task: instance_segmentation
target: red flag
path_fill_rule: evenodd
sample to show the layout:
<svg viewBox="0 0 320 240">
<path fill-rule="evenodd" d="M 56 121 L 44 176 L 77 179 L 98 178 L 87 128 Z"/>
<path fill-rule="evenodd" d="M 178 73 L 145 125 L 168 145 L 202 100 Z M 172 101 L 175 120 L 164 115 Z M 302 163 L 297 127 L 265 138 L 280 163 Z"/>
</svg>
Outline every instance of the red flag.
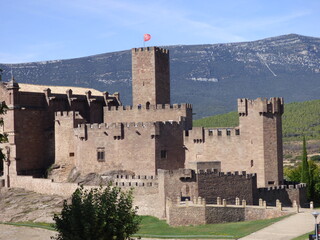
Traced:
<svg viewBox="0 0 320 240">
<path fill-rule="evenodd" d="M 149 34 L 144 34 L 144 41 L 149 41 L 151 39 L 151 35 Z"/>
</svg>

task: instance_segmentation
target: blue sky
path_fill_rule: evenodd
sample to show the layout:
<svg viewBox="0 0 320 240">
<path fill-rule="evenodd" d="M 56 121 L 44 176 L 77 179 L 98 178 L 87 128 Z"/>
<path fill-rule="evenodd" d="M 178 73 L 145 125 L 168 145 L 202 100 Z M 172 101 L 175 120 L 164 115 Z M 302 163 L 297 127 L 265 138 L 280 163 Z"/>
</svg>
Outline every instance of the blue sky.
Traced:
<svg viewBox="0 0 320 240">
<path fill-rule="evenodd" d="M 0 0 L 0 63 L 15 63 L 74 58 L 109 52 L 125 50 L 143 46 L 143 34 L 148 33 L 152 35 L 152 39 L 145 46 L 157 46 L 187 44 L 209 44 L 256 40 L 269 37 L 292 33 L 316 37 L 320 37 L 320 0 L 314 0 L 196 0 L 102 0 Z"/>
</svg>

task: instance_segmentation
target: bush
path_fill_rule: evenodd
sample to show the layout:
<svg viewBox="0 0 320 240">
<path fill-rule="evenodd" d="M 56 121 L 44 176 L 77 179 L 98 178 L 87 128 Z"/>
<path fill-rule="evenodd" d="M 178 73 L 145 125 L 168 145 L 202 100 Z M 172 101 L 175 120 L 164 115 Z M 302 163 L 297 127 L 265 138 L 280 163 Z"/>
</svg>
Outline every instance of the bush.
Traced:
<svg viewBox="0 0 320 240">
<path fill-rule="evenodd" d="M 133 209 L 132 204 L 132 190 L 128 192 L 122 192 L 120 188 L 108 186 L 104 189 L 100 188 L 94 188 L 90 190 L 84 190 L 83 187 L 77 189 L 72 195 L 71 204 L 64 201 L 62 212 L 54 215 L 54 220 L 56 224 L 56 228 L 59 233 L 60 234 L 52 239 L 61 240 L 125 240 L 138 231 L 140 222 L 140 218 L 136 213 L 137 209 Z"/>
<path fill-rule="evenodd" d="M 315 161 L 320 161 L 320 155 L 315 155 L 313 156 L 312 157 L 311 155 L 310 160 Z"/>
</svg>

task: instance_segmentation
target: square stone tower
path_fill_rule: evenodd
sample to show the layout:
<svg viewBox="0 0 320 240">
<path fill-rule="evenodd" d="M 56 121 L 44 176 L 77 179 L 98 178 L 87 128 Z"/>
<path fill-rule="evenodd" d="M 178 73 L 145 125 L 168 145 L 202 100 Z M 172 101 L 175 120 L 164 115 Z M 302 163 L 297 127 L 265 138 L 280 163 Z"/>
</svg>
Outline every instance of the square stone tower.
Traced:
<svg viewBox="0 0 320 240">
<path fill-rule="evenodd" d="M 144 105 L 170 104 L 170 80 L 169 57 L 169 50 L 156 47 L 147 47 L 145 48 L 136 48 L 132 49 L 132 84 L 133 106 Z"/>
</svg>

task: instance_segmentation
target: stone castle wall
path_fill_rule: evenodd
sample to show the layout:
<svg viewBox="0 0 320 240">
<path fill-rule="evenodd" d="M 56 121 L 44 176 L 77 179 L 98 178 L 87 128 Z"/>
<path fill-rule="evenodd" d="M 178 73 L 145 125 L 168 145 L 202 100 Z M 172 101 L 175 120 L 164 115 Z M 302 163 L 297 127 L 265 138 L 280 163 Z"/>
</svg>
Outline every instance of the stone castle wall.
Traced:
<svg viewBox="0 0 320 240">
<path fill-rule="evenodd" d="M 234 200 L 237 197 L 241 199 L 245 199 L 248 204 L 252 205 L 257 203 L 256 193 L 257 189 L 256 182 L 256 174 L 246 174 L 246 172 L 237 173 L 239 172 L 231 173 L 232 172 L 225 173 L 221 172 L 217 173 L 209 171 L 205 172 L 201 171 L 197 174 L 198 191 L 198 195 L 206 199 L 207 203 L 216 203 L 217 196 L 225 199 L 229 203 L 235 204 Z"/>
<path fill-rule="evenodd" d="M 259 207 L 253 208 L 246 207 L 244 212 L 241 206 L 244 199 L 246 204 L 252 202 L 251 196 L 255 194 L 245 189 L 245 185 L 252 186 L 252 181 L 255 177 L 250 175 L 224 174 L 220 173 L 215 176 L 211 173 L 196 173 L 189 169 L 180 169 L 178 170 L 159 170 L 158 175 L 139 175 L 117 174 L 112 176 L 113 182 L 113 186 L 117 186 L 126 191 L 134 187 L 134 205 L 139 207 L 138 213 L 142 215 L 149 215 L 164 219 L 169 219 L 179 225 L 182 223 L 193 224 L 211 223 L 229 221 L 252 220 L 279 216 Z M 50 194 L 54 193 L 69 198 L 79 185 L 76 183 L 67 183 L 55 182 L 51 179 L 35 178 L 28 176 L 16 176 L 11 178 L 11 187 L 24 188 L 28 190 L 44 194 Z M 295 188 L 289 187 L 283 190 L 275 189 L 256 189 L 256 194 L 269 204 L 268 200 L 276 199 L 283 200 L 283 206 L 286 206 L 286 199 L 282 197 L 287 190 L 291 196 L 291 201 L 295 201 L 299 204 L 299 198 L 302 199 L 305 190 L 305 186 L 300 186 Z M 200 177 L 216 178 L 214 182 L 209 181 L 205 182 Z M 217 203 L 213 208 L 208 205 L 203 209 L 204 205 L 212 202 Z M 203 194 L 204 189 L 209 191 L 214 191 L 215 194 Z M 215 191 L 213 190 L 222 183 L 221 191 Z M 274 195 L 265 193 L 267 191 L 273 191 Z M 181 204 L 176 206 L 171 202 L 178 202 Z M 220 199 L 220 202 L 213 200 L 213 197 Z M 98 187 L 85 185 L 84 188 Z M 224 198 L 227 208 L 223 208 Z M 232 205 L 237 204 L 236 211 Z M 185 208 L 187 204 L 191 206 L 190 208 Z M 190 217 L 185 220 L 186 215 Z M 267 195 L 267 199 L 262 197 Z M 239 199 L 238 203 L 235 198 Z M 244 192 L 240 193 L 237 190 Z"/>
<path fill-rule="evenodd" d="M 155 122 L 96 124 L 81 124 L 74 128 L 74 113 L 69 113 L 65 112 L 56 114 L 56 155 L 57 163 L 62 164 L 72 163 L 81 173 L 85 175 L 93 172 L 100 173 L 115 170 L 123 170 L 131 172 L 133 174 L 143 174 L 152 175 L 156 174 L 158 168 L 167 169 L 176 169 L 184 167 L 184 155 L 182 129 L 182 125 L 176 122 Z M 97 157 L 99 151 L 104 153 L 104 159 L 99 160 Z M 58 141 L 61 139 L 67 139 L 67 141 Z M 165 156 L 162 156 L 162 151 L 165 151 Z"/>
<path fill-rule="evenodd" d="M 271 206 L 275 206 L 276 204 L 276 199 L 280 200 L 284 207 L 285 206 L 292 206 L 295 200 L 297 204 L 302 207 L 306 207 L 307 203 L 306 192 L 306 184 L 297 184 L 295 185 L 283 185 L 274 187 L 264 188 L 259 188 L 258 191 L 258 198 L 260 198 L 267 202 L 267 205 Z"/>
<path fill-rule="evenodd" d="M 185 122 L 185 129 L 192 129 L 192 104 L 174 104 L 172 105 L 168 104 L 162 105 L 162 104 L 146 106 L 144 103 L 139 106 L 130 106 L 108 107 L 104 108 L 104 123 L 129 122 L 144 122 L 167 121 L 175 121 L 179 122 L 181 121 Z"/>
<path fill-rule="evenodd" d="M 273 218 L 283 216 L 292 213 L 288 211 L 283 211 L 276 207 L 267 207 L 252 206 L 232 205 L 228 205 L 224 206 L 220 205 L 202 204 L 190 202 L 189 203 L 185 203 L 170 203 L 167 210 L 168 214 L 167 221 L 169 225 L 174 226 L 183 226 L 205 224 L 211 224 L 227 222 L 250 221 L 256 220 Z"/>
<path fill-rule="evenodd" d="M 221 162 L 221 171 L 237 171 L 240 169 L 249 173 L 257 173 L 258 187 L 272 186 L 282 184 L 283 180 L 281 126 L 281 115 L 283 112 L 283 100 L 278 98 L 273 98 L 269 100 L 259 98 L 255 100 L 239 99 L 238 104 L 239 122 L 239 126 L 235 128 L 206 128 L 198 127 L 184 132 L 184 140 L 186 148 L 186 168 L 191 168 L 194 162 L 208 162 L 217 161 Z"/>
<path fill-rule="evenodd" d="M 105 99 L 109 99 L 111 104 L 116 104 L 114 96 L 91 96 L 90 91 L 81 95 L 73 95 L 72 90 L 68 90 L 65 94 L 57 94 L 51 93 L 50 89 L 43 89 L 43 93 L 39 92 L 28 92 L 20 91 L 17 83 L 14 83 L 13 87 L 8 83 L 2 83 L 0 88 L 1 98 L 5 100 L 9 108 L 8 112 L 4 115 L 5 125 L 3 130 L 9 134 L 9 143 L 7 144 L 10 149 L 10 174 L 41 176 L 45 174 L 46 169 L 55 162 L 54 116 L 56 111 L 71 110 L 78 110 L 87 122 L 99 122 L 103 121 L 103 107 L 107 104 Z"/>
</svg>

